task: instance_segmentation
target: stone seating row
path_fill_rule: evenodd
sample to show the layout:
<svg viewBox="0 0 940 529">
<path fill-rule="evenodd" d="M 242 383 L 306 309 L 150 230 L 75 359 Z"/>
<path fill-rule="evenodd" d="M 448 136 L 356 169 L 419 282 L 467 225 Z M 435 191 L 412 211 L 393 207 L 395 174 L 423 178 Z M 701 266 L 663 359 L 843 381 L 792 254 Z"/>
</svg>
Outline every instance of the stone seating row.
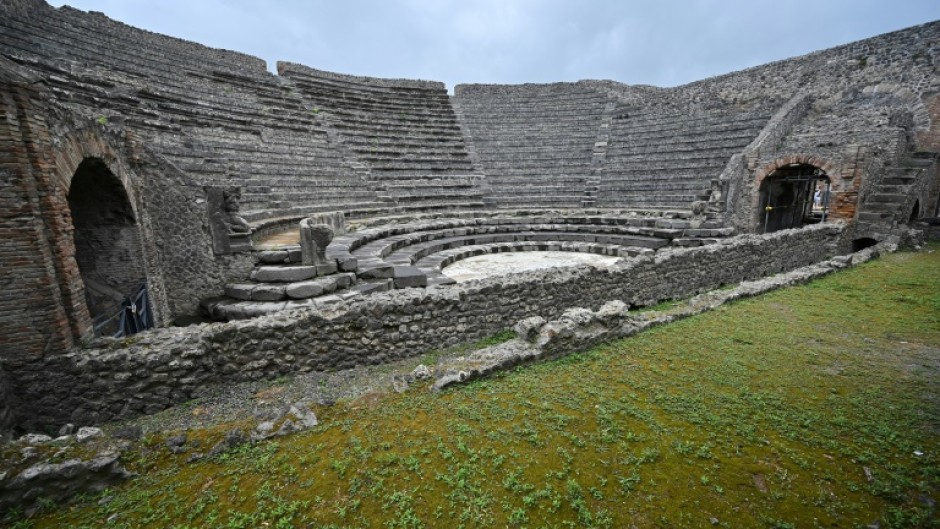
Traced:
<svg viewBox="0 0 940 529">
<path fill-rule="evenodd" d="M 401 184 L 408 181 L 437 180 L 451 176 L 465 181 L 468 175 L 481 173 L 470 157 L 456 117 L 442 83 L 400 82 L 331 74 L 293 65 L 288 65 L 278 70 L 294 84 L 303 97 L 332 115 L 331 125 L 343 136 L 346 147 L 369 167 L 378 196 L 389 200 L 402 209 L 444 207 L 450 203 L 478 206 L 482 204 L 480 191 L 473 186 L 436 187 L 432 185 L 412 188 L 413 194 L 404 193 Z"/>
<path fill-rule="evenodd" d="M 337 259 L 383 258 L 399 248 L 412 244 L 442 238 L 481 234 L 551 231 L 564 231 L 589 235 L 633 237 L 632 246 L 648 245 L 657 248 L 669 243 L 672 238 L 711 237 L 731 235 L 731 230 L 721 228 L 714 223 L 694 227 L 689 220 L 633 217 L 538 217 L 524 218 L 496 217 L 469 219 L 447 219 L 367 229 L 337 237 L 327 250 L 327 255 Z"/>
<path fill-rule="evenodd" d="M 107 64 L 119 72 L 123 71 L 156 75 L 166 78 L 178 78 L 181 67 L 191 69 L 200 68 L 208 72 L 219 70 L 235 72 L 245 67 L 211 60 L 208 56 L 213 50 L 199 46 L 200 51 L 192 54 L 173 53 L 170 49 L 151 50 L 149 46 L 141 45 L 140 38 L 149 34 L 140 30 L 132 30 L 136 35 L 131 38 L 122 38 L 119 32 L 111 32 L 118 24 L 111 25 L 106 32 L 99 32 L 81 25 L 89 16 L 79 12 L 73 16 L 65 17 L 51 9 L 34 17 L 5 16 L 1 28 L 4 43 L 17 43 L 28 53 L 40 52 L 54 58 L 75 58 L 88 65 Z M 167 38 L 164 43 L 176 40 Z"/>
<path fill-rule="evenodd" d="M 133 46 L 140 53 L 149 53 L 156 60 L 163 58 L 167 60 L 169 65 L 188 64 L 199 64 L 227 70 L 235 74 L 242 72 L 249 66 L 264 66 L 259 59 L 236 52 L 210 48 L 188 41 L 141 30 L 94 13 L 86 13 L 67 6 L 57 9 L 47 9 L 33 14 L 44 21 L 43 29 L 67 29 L 72 38 L 85 37 L 90 43 L 99 45 L 99 51 L 114 53 L 115 49 L 125 52 L 124 47 Z"/>
<path fill-rule="evenodd" d="M 397 288 L 421 287 L 445 284 L 451 282 L 439 273 L 441 264 L 481 252 L 540 250 L 586 251 L 608 255 L 631 256 L 649 253 L 669 245 L 705 244 L 732 233 L 729 229 L 701 226 L 688 219 L 660 217 L 551 216 L 537 217 L 493 217 L 446 218 L 369 228 L 337 237 L 325 251 L 332 264 L 317 266 L 301 265 L 299 245 L 256 252 L 257 265 L 247 281 L 226 285 L 224 298 L 206 300 L 202 306 L 213 318 L 224 320 L 245 318 L 296 307 L 322 307 L 371 292 Z"/>
<path fill-rule="evenodd" d="M 487 201 L 500 209 L 527 205 L 580 207 L 588 203 L 591 189 L 587 182 L 593 170 L 594 149 L 604 118 L 608 98 L 606 94 L 577 85 L 527 85 L 490 90 L 473 86 L 462 87 L 455 97 L 461 109 L 461 118 L 472 140 L 487 180 Z M 543 187 L 537 191 L 532 188 L 539 185 Z"/>
</svg>

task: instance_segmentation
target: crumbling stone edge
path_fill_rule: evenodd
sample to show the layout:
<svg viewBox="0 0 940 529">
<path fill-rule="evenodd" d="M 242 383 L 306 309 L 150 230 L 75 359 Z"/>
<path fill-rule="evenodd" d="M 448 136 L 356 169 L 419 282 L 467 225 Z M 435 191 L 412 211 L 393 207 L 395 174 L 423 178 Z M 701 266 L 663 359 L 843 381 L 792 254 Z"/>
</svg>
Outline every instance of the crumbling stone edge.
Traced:
<svg viewBox="0 0 940 529">
<path fill-rule="evenodd" d="M 449 359 L 434 369 L 437 376 L 430 389 L 437 391 L 493 375 L 520 365 L 563 357 L 612 340 L 628 337 L 655 326 L 669 323 L 706 312 L 736 300 L 755 296 L 777 289 L 805 283 L 839 270 L 859 265 L 884 254 L 895 252 L 899 248 L 895 241 L 887 241 L 854 253 L 836 256 L 830 259 L 758 280 L 742 282 L 733 288 L 713 290 L 691 298 L 677 306 L 661 311 L 629 311 L 629 305 L 619 300 L 608 301 L 596 311 L 584 308 L 568 308 L 559 318 L 549 321 L 539 316 L 529 317 L 519 321 L 513 328 L 518 337 L 506 342 L 475 351 L 465 356 Z"/>
</svg>

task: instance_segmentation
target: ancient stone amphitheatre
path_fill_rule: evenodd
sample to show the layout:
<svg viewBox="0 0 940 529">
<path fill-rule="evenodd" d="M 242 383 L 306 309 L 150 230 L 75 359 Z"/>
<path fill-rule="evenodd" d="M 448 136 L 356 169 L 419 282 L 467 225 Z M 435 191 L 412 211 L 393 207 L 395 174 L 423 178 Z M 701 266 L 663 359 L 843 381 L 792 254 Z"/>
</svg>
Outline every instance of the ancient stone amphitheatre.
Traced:
<svg viewBox="0 0 940 529">
<path fill-rule="evenodd" d="M 4 279 L 0 299 L 0 430 L 56 430 L 64 424 L 93 425 L 154 413 L 198 397 L 205 388 L 391 362 L 477 341 L 514 328 L 553 356 L 626 333 L 607 329 L 638 309 L 828 262 L 829 269 L 853 262 L 852 252 L 917 245 L 938 209 L 940 131 L 940 21 L 668 89 L 600 80 L 544 84 L 455 86 L 452 97 L 442 82 L 359 77 L 281 61 L 272 75 L 262 59 L 136 29 L 96 13 L 49 6 L 40 0 L 1 0 L 0 5 L 0 263 Z M 513 273 L 502 264 L 471 281 L 455 281 L 445 269 L 474 256 L 558 252 L 610 257 L 601 263 Z M 556 328 L 571 327 L 561 342 L 536 339 Z"/>
</svg>

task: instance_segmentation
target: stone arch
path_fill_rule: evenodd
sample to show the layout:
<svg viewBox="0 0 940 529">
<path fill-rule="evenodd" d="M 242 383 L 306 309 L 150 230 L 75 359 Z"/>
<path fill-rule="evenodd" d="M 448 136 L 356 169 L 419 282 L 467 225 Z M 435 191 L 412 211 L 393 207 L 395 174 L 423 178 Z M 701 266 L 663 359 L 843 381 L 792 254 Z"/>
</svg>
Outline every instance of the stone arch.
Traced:
<svg viewBox="0 0 940 529">
<path fill-rule="evenodd" d="M 87 127 L 78 130 L 64 139 L 61 148 L 56 151 L 54 161 L 57 176 L 67 196 L 71 187 L 71 182 L 80 165 L 87 159 L 97 159 L 102 161 L 122 185 L 128 196 L 129 203 L 134 213 L 135 217 L 139 216 L 139 187 L 131 172 L 127 167 L 120 148 L 112 144 L 115 140 L 102 135 L 96 127 Z"/>
<path fill-rule="evenodd" d="M 124 299 L 133 296 L 142 284 L 146 284 L 143 247 L 138 223 L 124 186 L 101 158 L 85 158 L 77 168 L 71 180 L 67 197 L 72 225 L 75 257 L 84 288 L 85 300 L 92 321 L 105 318 L 117 310 Z M 110 322 L 113 330 L 117 330 L 115 322 Z"/>
<path fill-rule="evenodd" d="M 817 155 L 804 153 L 795 153 L 778 158 L 761 167 L 756 170 L 754 183 L 755 187 L 759 187 L 765 178 L 776 170 L 783 167 L 793 164 L 802 164 L 811 165 L 820 169 L 829 175 L 835 175 L 837 170 L 837 165 Z"/>
<path fill-rule="evenodd" d="M 135 252 L 141 263 L 141 274 L 149 283 L 154 276 L 149 270 L 147 255 L 153 254 L 153 249 L 149 247 L 144 233 L 140 188 L 134 173 L 129 167 L 128 156 L 124 148 L 126 139 L 94 125 L 77 128 L 60 137 L 44 155 L 51 167 L 49 172 L 50 206 L 43 215 L 58 215 L 59 219 L 46 219 L 52 229 L 50 241 L 54 248 L 53 259 L 58 285 L 66 300 L 65 313 L 74 338 L 86 338 L 93 334 L 94 307 L 89 307 L 89 298 L 86 282 L 89 278 L 87 273 L 83 276 L 80 259 L 84 259 L 76 247 L 76 229 L 70 202 L 74 184 L 84 165 L 92 164 L 102 171 L 106 171 L 111 182 L 119 192 L 126 210 L 123 214 L 127 219 L 132 219 L 139 244 L 139 251 Z"/>
<path fill-rule="evenodd" d="M 838 166 L 830 161 L 818 155 L 806 153 L 796 153 L 780 157 L 758 168 L 754 173 L 753 190 L 751 202 L 751 231 L 758 231 L 762 217 L 760 212 L 761 190 L 766 178 L 779 169 L 794 165 L 808 165 L 819 169 L 831 179 L 837 174 Z"/>
</svg>

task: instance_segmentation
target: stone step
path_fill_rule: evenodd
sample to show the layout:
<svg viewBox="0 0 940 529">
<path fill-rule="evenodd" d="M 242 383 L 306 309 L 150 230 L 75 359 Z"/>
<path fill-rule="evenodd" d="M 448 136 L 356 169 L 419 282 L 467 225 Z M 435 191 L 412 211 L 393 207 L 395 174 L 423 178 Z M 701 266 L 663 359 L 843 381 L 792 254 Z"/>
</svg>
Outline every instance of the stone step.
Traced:
<svg viewBox="0 0 940 529">
<path fill-rule="evenodd" d="M 257 283 L 233 283 L 225 286 L 225 295 L 233 299 L 248 301 L 279 301 L 289 299 L 306 299 L 323 295 L 351 286 L 355 280 L 355 273 L 337 273 L 328 276 L 312 279 L 279 284 Z"/>
<path fill-rule="evenodd" d="M 251 274 L 251 279 L 258 282 L 269 283 L 287 283 L 305 280 L 320 276 L 332 274 L 338 270 L 335 262 L 328 265 L 311 266 L 297 265 L 289 265 L 277 266 L 273 265 L 259 266 L 254 269 Z"/>
</svg>

